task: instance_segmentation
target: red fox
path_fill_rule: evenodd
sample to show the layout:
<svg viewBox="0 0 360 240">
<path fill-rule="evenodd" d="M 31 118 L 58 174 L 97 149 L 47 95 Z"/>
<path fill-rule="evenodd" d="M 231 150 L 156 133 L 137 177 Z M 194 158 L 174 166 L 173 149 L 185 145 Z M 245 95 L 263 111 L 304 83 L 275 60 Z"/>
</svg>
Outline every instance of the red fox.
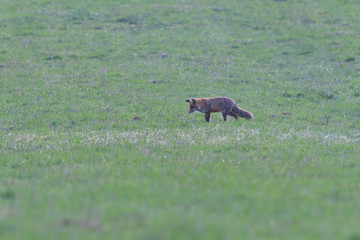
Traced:
<svg viewBox="0 0 360 240">
<path fill-rule="evenodd" d="M 233 100 L 229 98 L 223 97 L 216 97 L 212 98 L 193 98 L 189 100 L 184 100 L 189 103 L 189 113 L 193 113 L 196 110 L 200 112 L 205 113 L 205 119 L 208 123 L 210 120 L 210 116 L 211 112 L 221 112 L 223 116 L 225 122 L 227 115 L 231 116 L 238 120 L 238 116 L 243 118 L 250 119 L 254 118 L 254 115 L 250 112 L 243 109 L 239 108 Z"/>
</svg>

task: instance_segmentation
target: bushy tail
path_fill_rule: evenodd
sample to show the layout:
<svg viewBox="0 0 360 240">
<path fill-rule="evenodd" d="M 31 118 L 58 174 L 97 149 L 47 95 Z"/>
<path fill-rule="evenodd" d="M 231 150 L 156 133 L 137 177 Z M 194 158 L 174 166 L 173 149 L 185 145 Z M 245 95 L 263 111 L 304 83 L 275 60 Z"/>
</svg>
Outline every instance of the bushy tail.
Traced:
<svg viewBox="0 0 360 240">
<path fill-rule="evenodd" d="M 240 108 L 239 107 L 235 105 L 232 110 L 232 112 L 233 112 L 238 116 L 243 118 L 250 119 L 254 118 L 254 115 L 250 112 Z"/>
</svg>

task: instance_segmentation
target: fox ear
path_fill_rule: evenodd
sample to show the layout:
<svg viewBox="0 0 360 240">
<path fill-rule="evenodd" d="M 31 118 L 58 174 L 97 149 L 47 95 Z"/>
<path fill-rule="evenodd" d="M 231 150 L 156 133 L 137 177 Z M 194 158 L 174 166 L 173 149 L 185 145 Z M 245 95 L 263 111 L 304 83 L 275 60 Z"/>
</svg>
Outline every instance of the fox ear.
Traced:
<svg viewBox="0 0 360 240">
<path fill-rule="evenodd" d="M 192 103 L 195 104 L 196 104 L 196 100 L 194 99 L 192 99 Z"/>
<path fill-rule="evenodd" d="M 191 101 L 187 99 L 187 100 L 184 101 L 189 102 Z"/>
</svg>

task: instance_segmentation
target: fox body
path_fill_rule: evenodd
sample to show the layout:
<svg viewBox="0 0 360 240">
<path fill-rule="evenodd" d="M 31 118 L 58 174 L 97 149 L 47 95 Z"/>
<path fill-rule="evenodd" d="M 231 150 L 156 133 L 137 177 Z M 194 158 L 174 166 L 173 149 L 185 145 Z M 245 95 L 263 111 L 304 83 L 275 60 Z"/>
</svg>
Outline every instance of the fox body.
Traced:
<svg viewBox="0 0 360 240">
<path fill-rule="evenodd" d="M 238 117 L 242 117 L 248 119 L 254 118 L 252 113 L 243 109 L 239 108 L 233 100 L 229 98 L 223 97 L 215 97 L 213 98 L 193 98 L 185 101 L 189 103 L 189 113 L 193 113 L 195 110 L 205 114 L 205 119 L 208 123 L 210 120 L 210 116 L 212 112 L 221 112 L 223 116 L 225 122 L 227 115 L 231 116 L 238 120 Z"/>
</svg>

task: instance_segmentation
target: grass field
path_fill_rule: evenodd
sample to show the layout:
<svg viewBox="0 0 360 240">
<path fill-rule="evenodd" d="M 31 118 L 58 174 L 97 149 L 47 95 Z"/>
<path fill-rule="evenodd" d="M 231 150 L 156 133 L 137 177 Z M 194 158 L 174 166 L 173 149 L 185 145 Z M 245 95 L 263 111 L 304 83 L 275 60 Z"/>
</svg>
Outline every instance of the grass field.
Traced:
<svg viewBox="0 0 360 240">
<path fill-rule="evenodd" d="M 360 3 L 355 0 L 302 0 L 238 1 L 234 0 L 104 1 L 49 1 L 1 0 L 0 9 L 0 239 L 235 239 L 335 239 L 360 240 L 360 27 Z M 210 123 L 205 123 L 204 114 L 189 114 L 185 98 L 223 96 L 232 98 L 243 108 L 252 112 L 256 119 L 223 122 L 221 114 L 213 114 Z"/>
</svg>

